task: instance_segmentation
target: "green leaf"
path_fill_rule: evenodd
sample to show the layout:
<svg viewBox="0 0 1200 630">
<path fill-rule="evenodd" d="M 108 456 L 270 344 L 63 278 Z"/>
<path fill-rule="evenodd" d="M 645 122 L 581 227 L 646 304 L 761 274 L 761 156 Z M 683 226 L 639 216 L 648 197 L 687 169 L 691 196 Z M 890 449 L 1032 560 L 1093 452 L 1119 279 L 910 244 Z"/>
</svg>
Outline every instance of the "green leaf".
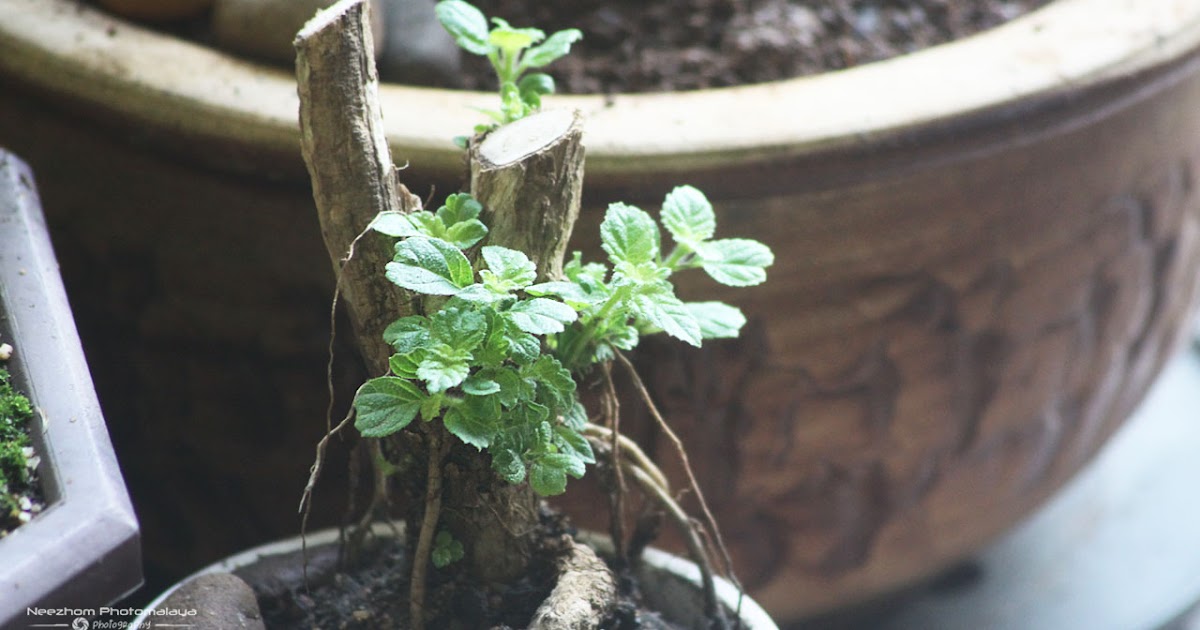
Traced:
<svg viewBox="0 0 1200 630">
<path fill-rule="evenodd" d="M 573 453 L 578 459 L 587 464 L 593 464 L 596 462 L 594 453 L 587 439 L 577 431 L 565 425 L 558 425 L 553 428 L 557 438 L 556 442 L 560 447 Z"/>
<path fill-rule="evenodd" d="M 564 368 L 557 358 L 547 355 L 542 355 L 535 363 L 525 369 L 525 374 L 536 382 L 539 389 L 545 392 L 556 407 L 567 408 L 574 399 L 573 395 L 576 389 L 576 384 L 569 371 Z"/>
<path fill-rule="evenodd" d="M 535 28 L 514 28 L 507 21 L 493 16 L 492 20 L 494 27 L 488 36 L 488 41 L 491 45 L 504 51 L 506 55 L 512 56 L 546 37 L 544 32 Z"/>
<path fill-rule="evenodd" d="M 461 542 L 454 539 L 450 532 L 442 529 L 436 536 L 431 554 L 431 560 L 434 566 L 440 569 L 445 567 L 463 558 L 465 553 L 464 548 Z"/>
<path fill-rule="evenodd" d="M 601 229 L 602 246 L 614 263 L 623 261 L 635 264 L 653 261 L 658 257 L 660 248 L 660 237 L 657 225 L 649 215 L 640 209 L 623 203 L 613 203 L 608 208 Z"/>
<path fill-rule="evenodd" d="M 695 303 L 685 303 L 685 306 L 699 324 L 702 338 L 706 339 L 719 338 L 734 338 L 738 336 L 741 329 L 746 323 L 745 315 L 737 308 L 720 302 L 697 302 Z"/>
<path fill-rule="evenodd" d="M 499 383 L 494 380 L 489 379 L 476 374 L 469 377 L 462 382 L 462 388 L 464 393 L 482 396 L 496 393 L 501 391 L 501 387 Z"/>
<path fill-rule="evenodd" d="M 393 354 L 389 359 L 389 367 L 392 373 L 400 377 L 408 379 L 413 379 L 417 378 L 417 370 L 426 353 L 423 349 L 417 349 L 405 354 Z"/>
<path fill-rule="evenodd" d="M 633 301 L 634 312 L 640 318 L 671 336 L 682 340 L 694 346 L 701 346 L 701 332 L 699 323 L 683 303 L 674 295 L 669 283 L 664 282 L 646 287 L 634 296 Z"/>
<path fill-rule="evenodd" d="M 457 193 L 449 196 L 443 206 L 438 209 L 436 215 L 447 226 L 453 226 L 460 223 L 478 219 L 482 209 L 482 205 L 468 193 Z"/>
<path fill-rule="evenodd" d="M 553 34 L 543 42 L 527 51 L 522 58 L 521 64 L 523 68 L 535 68 L 544 66 L 568 54 L 572 44 L 583 38 L 582 32 L 577 29 L 566 29 Z"/>
<path fill-rule="evenodd" d="M 421 405 L 420 414 L 424 421 L 430 421 L 438 417 L 445 401 L 445 395 L 440 392 L 431 395 L 426 398 Z"/>
<path fill-rule="evenodd" d="M 492 380 L 498 384 L 498 390 L 497 397 L 501 404 L 506 407 L 512 407 L 523 397 L 524 381 L 514 370 L 505 368 L 500 368 L 489 374 Z"/>
<path fill-rule="evenodd" d="M 489 34 L 488 24 L 484 15 L 478 9 L 466 2 L 459 0 L 444 0 L 435 7 L 436 15 L 443 26 L 452 36 L 460 47 L 472 53 L 479 55 L 486 55 L 490 52 L 491 47 L 488 42 Z"/>
<path fill-rule="evenodd" d="M 564 425 L 576 431 L 582 431 L 588 420 L 587 413 L 585 408 L 577 399 L 563 412 L 562 419 Z"/>
<path fill-rule="evenodd" d="M 534 335 L 516 329 L 506 331 L 506 337 L 509 347 L 510 358 L 515 362 L 522 365 L 531 363 L 540 356 L 541 348 L 540 341 Z"/>
<path fill-rule="evenodd" d="M 455 246 L 460 249 L 466 249 L 471 247 L 481 241 L 487 235 L 488 230 L 482 222 L 476 219 L 471 219 L 452 224 L 445 232 L 446 240 Z"/>
<path fill-rule="evenodd" d="M 722 284 L 739 287 L 761 284 L 766 278 L 765 268 L 774 263 L 774 255 L 767 246 L 757 241 L 746 239 L 722 239 L 705 243 L 697 252 L 701 259 L 702 267 L 713 279 Z"/>
<path fill-rule="evenodd" d="M 476 283 L 465 288 L 454 294 L 455 298 L 479 304 L 491 304 L 503 299 L 505 295 L 494 291 L 484 284 Z"/>
<path fill-rule="evenodd" d="M 564 325 L 575 321 L 577 317 L 576 311 L 569 306 L 560 302 L 544 298 L 534 298 L 517 302 L 507 313 L 511 320 L 519 329 L 532 334 L 542 335 L 560 332 L 564 330 Z"/>
<path fill-rule="evenodd" d="M 429 330 L 429 320 L 424 317 L 415 315 L 398 319 L 390 324 L 383 333 L 383 340 L 391 346 L 397 353 L 406 354 L 417 348 L 427 346 L 431 337 Z"/>
<path fill-rule="evenodd" d="M 445 344 L 436 344 L 421 362 L 417 371 L 417 376 L 426 382 L 431 393 L 442 392 L 463 382 L 469 374 L 472 355 L 469 351 L 458 349 Z"/>
<path fill-rule="evenodd" d="M 487 320 L 481 312 L 455 307 L 447 307 L 435 313 L 430 319 L 430 331 L 434 340 L 453 348 L 468 351 L 473 349 L 483 342 L 487 331 Z"/>
<path fill-rule="evenodd" d="M 419 293 L 435 295 L 452 295 L 472 283 L 474 274 L 469 261 L 457 247 L 440 239 L 418 236 L 397 243 L 394 262 L 386 264 L 386 277 L 399 286 Z"/>
<path fill-rule="evenodd" d="M 540 459 L 532 464 L 529 471 L 529 478 L 530 484 L 534 491 L 542 496 L 553 496 L 561 494 L 566 491 L 567 478 L 565 469 L 552 463 L 548 463 Z"/>
<path fill-rule="evenodd" d="M 542 73 L 534 73 L 524 76 L 518 83 L 518 90 L 522 101 L 532 108 L 536 109 L 541 107 L 542 96 L 554 93 L 555 89 L 555 84 L 553 79 L 550 75 Z"/>
<path fill-rule="evenodd" d="M 424 233 L 413 223 L 413 213 L 391 212 L 380 212 L 369 225 L 371 229 L 391 237 L 404 238 L 420 235 Z"/>
<path fill-rule="evenodd" d="M 525 480 L 526 474 L 526 468 L 524 463 L 518 453 L 510 449 L 492 450 L 492 469 L 503 479 L 512 484 L 518 484 Z"/>
<path fill-rule="evenodd" d="M 383 437 L 394 433 L 406 427 L 415 417 L 425 397 L 418 387 L 404 379 L 393 377 L 381 377 L 367 380 L 357 391 L 354 402 L 356 413 L 355 426 L 364 437 Z"/>
<path fill-rule="evenodd" d="M 489 447 L 499 428 L 498 423 L 493 420 L 477 415 L 466 405 L 461 405 L 447 410 L 443 418 L 443 422 L 447 430 L 465 443 L 481 450 Z"/>
<path fill-rule="evenodd" d="M 715 232 L 716 222 L 712 206 L 702 192 L 692 186 L 680 186 L 671 191 L 666 197 L 662 209 L 663 224 L 677 242 L 686 244 L 695 249 L 698 244 L 711 238 Z"/>
<path fill-rule="evenodd" d="M 528 286 L 524 289 L 527 294 L 534 296 L 557 296 L 567 304 L 583 306 L 604 300 L 602 296 L 595 296 L 586 292 L 584 288 L 575 282 L 565 281 L 551 281 Z"/>
<path fill-rule="evenodd" d="M 522 252 L 504 247 L 496 246 L 484 246 L 481 251 L 482 256 L 489 269 L 504 286 L 515 290 L 527 287 L 536 279 L 537 270 L 535 264 Z"/>
</svg>

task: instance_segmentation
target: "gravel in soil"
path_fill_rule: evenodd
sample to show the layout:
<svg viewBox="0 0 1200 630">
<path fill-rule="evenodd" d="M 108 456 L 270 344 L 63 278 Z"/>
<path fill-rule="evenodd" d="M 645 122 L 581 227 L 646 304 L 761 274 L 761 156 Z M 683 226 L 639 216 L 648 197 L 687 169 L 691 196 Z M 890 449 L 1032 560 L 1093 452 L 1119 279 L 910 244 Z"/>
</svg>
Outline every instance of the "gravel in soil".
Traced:
<svg viewBox="0 0 1200 630">
<path fill-rule="evenodd" d="M 688 90 L 772 81 L 840 69 L 884 59 L 954 40 L 994 27 L 1044 5 L 1051 0 L 681 0 L 668 2 L 639 0 L 577 0 L 559 3 L 522 0 L 476 0 L 475 4 L 487 15 L 501 17 L 518 27 L 535 26 L 549 33 L 574 26 L 585 33 L 570 55 L 548 69 L 563 93 L 622 93 Z M 482 57 L 469 56 L 460 88 L 495 90 L 491 69 Z"/>
</svg>

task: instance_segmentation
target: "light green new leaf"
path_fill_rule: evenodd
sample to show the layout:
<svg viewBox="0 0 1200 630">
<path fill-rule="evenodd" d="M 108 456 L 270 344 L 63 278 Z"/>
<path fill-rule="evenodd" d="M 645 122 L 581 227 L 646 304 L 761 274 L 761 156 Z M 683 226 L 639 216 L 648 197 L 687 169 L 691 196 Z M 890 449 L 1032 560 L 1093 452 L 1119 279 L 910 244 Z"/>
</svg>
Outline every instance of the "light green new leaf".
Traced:
<svg viewBox="0 0 1200 630">
<path fill-rule="evenodd" d="M 501 391 L 501 385 L 494 380 L 489 379 L 476 374 L 469 377 L 463 381 L 462 386 L 463 392 L 474 395 L 482 396 L 496 393 Z"/>
<path fill-rule="evenodd" d="M 474 274 L 469 261 L 457 247 L 440 239 L 418 236 L 397 243 L 394 261 L 386 265 L 386 277 L 399 286 L 420 293 L 434 295 L 452 295 L 472 283 Z"/>
<path fill-rule="evenodd" d="M 572 44 L 583 38 L 582 32 L 577 29 L 567 29 L 553 34 L 543 42 L 527 51 L 522 58 L 521 64 L 522 69 L 542 67 L 568 54 Z"/>
<path fill-rule="evenodd" d="M 660 237 L 658 227 L 650 215 L 638 208 L 622 203 L 613 203 L 608 207 L 601 229 L 602 246 L 614 263 L 623 261 L 633 264 L 648 262 L 657 259 L 660 249 Z"/>
<path fill-rule="evenodd" d="M 534 296 L 556 296 L 571 305 L 584 306 L 602 301 L 607 296 L 588 294 L 578 283 L 567 281 L 549 281 L 528 286 L 524 289 L 527 294 Z"/>
<path fill-rule="evenodd" d="M 498 423 L 493 420 L 476 415 L 464 405 L 448 408 L 443 417 L 443 422 L 447 430 L 465 443 L 481 450 L 487 448 L 491 443 L 499 429 Z"/>
<path fill-rule="evenodd" d="M 555 84 L 553 79 L 550 75 L 542 73 L 532 73 L 521 78 L 517 85 L 521 101 L 533 108 L 541 108 L 541 96 L 554 93 L 555 89 Z"/>
<path fill-rule="evenodd" d="M 483 259 L 496 278 L 512 290 L 522 289 L 530 285 L 536 278 L 537 271 L 536 266 L 523 252 L 499 246 L 484 246 L 481 251 Z"/>
<path fill-rule="evenodd" d="M 748 239 L 723 239 L 704 243 L 699 252 L 703 268 L 715 281 L 728 286 L 742 287 L 756 285 L 765 281 L 766 275 L 765 268 L 774 263 L 774 256 L 770 249 L 760 242 Z"/>
<path fill-rule="evenodd" d="M 507 21 L 494 16 L 491 20 L 494 26 L 489 35 L 489 44 L 503 51 L 507 56 L 512 56 L 540 41 L 545 38 L 545 34 L 542 30 L 534 28 L 514 28 Z"/>
<path fill-rule="evenodd" d="M 424 317 L 415 315 L 398 319 L 390 324 L 383 333 L 383 338 L 397 353 L 406 354 L 417 348 L 427 346 L 431 337 L 429 329 L 430 321 Z"/>
<path fill-rule="evenodd" d="M 636 316 L 671 336 L 698 347 L 701 343 L 701 330 L 698 322 L 685 305 L 674 295 L 669 283 L 662 283 L 648 286 L 634 296 L 633 305 Z"/>
<path fill-rule="evenodd" d="M 486 55 L 490 52 L 491 47 L 488 41 L 489 35 L 488 25 L 485 16 L 478 9 L 466 2 L 459 0 L 444 0 L 435 7 L 436 15 L 443 26 L 452 36 L 460 47 L 472 53 L 479 55 Z"/>
<path fill-rule="evenodd" d="M 394 375 L 408 379 L 413 379 L 417 378 L 417 370 L 426 353 L 424 349 L 417 349 L 405 354 L 393 354 L 389 359 L 389 368 Z"/>
<path fill-rule="evenodd" d="M 517 302 L 507 313 L 511 320 L 520 330 L 537 335 L 542 335 L 562 332 L 565 324 L 573 322 L 577 317 L 575 310 L 563 303 L 544 298 L 535 298 Z"/>
<path fill-rule="evenodd" d="M 415 417 L 425 397 L 418 387 L 404 379 L 393 377 L 379 377 L 367 381 L 357 391 L 354 402 L 356 413 L 355 426 L 364 437 L 381 437 L 392 434 L 406 427 Z"/>
<path fill-rule="evenodd" d="M 426 382 L 430 393 L 442 392 L 463 382 L 469 374 L 470 368 L 471 352 L 462 350 L 443 344 L 438 344 L 429 351 L 418 367 L 417 376 Z"/>
<path fill-rule="evenodd" d="M 695 303 L 685 303 L 686 307 L 699 324 L 702 338 L 706 339 L 719 338 L 736 338 L 747 321 L 744 315 L 738 308 L 719 302 L 697 302 Z"/>
<path fill-rule="evenodd" d="M 703 193 L 692 186 L 678 186 L 666 196 L 662 209 L 663 224 L 672 235 L 676 242 L 687 244 L 696 250 L 698 244 L 711 238 L 715 232 L 716 222 L 712 206 Z"/>
</svg>

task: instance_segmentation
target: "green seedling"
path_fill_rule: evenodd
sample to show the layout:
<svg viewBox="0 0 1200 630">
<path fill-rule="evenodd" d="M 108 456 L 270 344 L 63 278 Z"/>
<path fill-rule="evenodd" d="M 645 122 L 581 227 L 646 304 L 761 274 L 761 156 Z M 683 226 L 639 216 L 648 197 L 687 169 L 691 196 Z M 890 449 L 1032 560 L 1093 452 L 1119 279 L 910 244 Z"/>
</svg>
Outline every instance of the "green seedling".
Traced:
<svg viewBox="0 0 1200 630">
<path fill-rule="evenodd" d="M 561 30 L 547 37 L 543 31 L 535 28 L 514 28 L 501 18 L 492 18 L 490 29 L 487 19 L 479 9 L 461 0 L 444 0 L 436 5 L 436 14 L 444 28 L 450 33 L 460 47 L 468 52 L 488 58 L 497 76 L 501 101 L 500 110 L 483 110 L 496 124 L 476 126 L 476 132 L 481 133 L 495 126 L 515 121 L 539 109 L 543 96 L 555 92 L 555 83 L 550 75 L 540 72 L 528 72 L 547 65 L 569 53 L 572 44 L 583 37 L 578 29 Z"/>
</svg>

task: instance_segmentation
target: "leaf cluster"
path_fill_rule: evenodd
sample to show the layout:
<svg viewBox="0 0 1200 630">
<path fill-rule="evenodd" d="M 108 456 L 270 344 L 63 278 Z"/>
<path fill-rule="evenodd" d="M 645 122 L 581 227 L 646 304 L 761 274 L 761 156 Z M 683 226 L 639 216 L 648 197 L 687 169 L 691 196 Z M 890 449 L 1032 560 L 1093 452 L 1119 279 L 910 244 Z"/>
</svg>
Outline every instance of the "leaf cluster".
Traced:
<svg viewBox="0 0 1200 630">
<path fill-rule="evenodd" d="M 484 110 L 497 124 L 505 124 L 520 119 L 540 108 L 542 97 L 555 92 L 555 83 L 550 75 L 540 72 L 528 72 L 547 65 L 567 54 L 572 44 L 583 38 L 579 29 L 568 29 L 556 32 L 547 37 L 543 31 L 535 28 L 514 28 L 501 18 L 493 17 L 489 28 L 487 19 L 479 9 L 462 0 L 442 0 L 435 7 L 437 17 L 459 46 L 468 52 L 488 58 L 498 78 L 501 106 L 498 111 Z M 490 129 L 487 124 L 476 128 L 476 133 Z"/>
<path fill-rule="evenodd" d="M 418 418 L 427 422 L 437 419 L 460 441 L 491 453 L 493 470 L 512 484 L 527 481 L 542 496 L 564 492 L 568 476 L 579 478 L 595 458 L 581 432 L 588 420 L 576 390 L 576 378 L 595 363 L 610 360 L 616 351 L 634 348 L 642 335 L 663 332 L 698 347 L 704 338 L 735 337 L 746 320 L 738 308 L 718 302 L 684 302 L 677 297 L 670 276 L 681 270 L 700 268 L 720 284 L 746 287 L 764 281 L 774 256 L 764 244 L 744 239 L 714 239 L 716 224 L 712 206 L 698 189 L 682 185 L 665 196 L 660 218 L 674 245 L 665 256 L 659 225 L 646 211 L 623 203 L 610 204 L 601 227 L 601 240 L 610 264 L 584 263 L 578 251 L 565 267 L 565 279 L 536 283 L 538 269 L 525 253 L 499 246 L 482 245 L 474 262 L 469 254 L 487 235 L 479 203 L 466 194 L 451 195 L 437 212 L 383 213 L 371 224 L 374 230 L 399 240 L 384 273 L 389 281 L 406 290 L 442 301 L 436 311 L 396 319 L 383 334 L 393 351 L 387 375 L 368 380 L 356 394 L 357 429 L 366 437 L 382 437 L 403 429 Z"/>
<path fill-rule="evenodd" d="M 19 508 L 15 497 L 24 492 L 29 482 L 29 474 L 26 453 L 30 443 L 27 426 L 33 414 L 32 406 L 28 398 L 16 391 L 6 370 L 0 368 L 0 527 L 7 517 Z"/>
</svg>

